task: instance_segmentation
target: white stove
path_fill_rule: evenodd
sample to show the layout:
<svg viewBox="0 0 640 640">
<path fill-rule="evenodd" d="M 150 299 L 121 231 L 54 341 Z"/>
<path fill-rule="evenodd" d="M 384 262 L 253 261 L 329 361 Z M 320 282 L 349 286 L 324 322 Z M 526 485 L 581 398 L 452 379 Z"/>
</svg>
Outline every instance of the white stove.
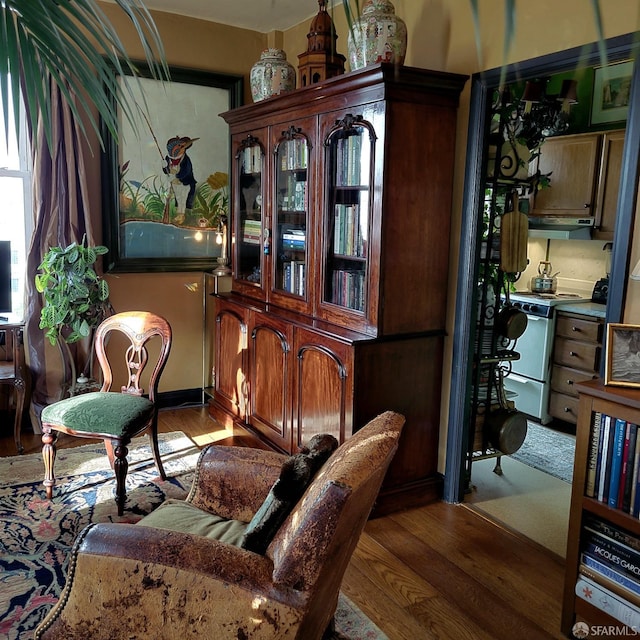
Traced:
<svg viewBox="0 0 640 640">
<path fill-rule="evenodd" d="M 538 294 L 527 291 L 510 293 L 511 305 L 526 312 L 528 321 L 526 330 L 516 343 L 515 349 L 520 355 L 520 359 L 513 362 L 511 371 L 504 379 L 504 388 L 514 400 L 517 409 L 546 424 L 552 419 L 548 412 L 548 403 L 550 388 L 552 353 L 555 330 L 555 308 L 561 305 L 584 303 L 590 302 L 592 298 L 575 293 Z"/>
<path fill-rule="evenodd" d="M 522 292 L 515 292 L 510 294 L 510 300 L 513 306 L 520 309 L 528 314 L 548 318 L 553 316 L 553 308 L 559 305 L 566 304 L 586 303 L 591 301 L 591 297 L 575 293 L 557 293 L 553 294 L 545 293 L 534 293 L 527 290 Z"/>
</svg>

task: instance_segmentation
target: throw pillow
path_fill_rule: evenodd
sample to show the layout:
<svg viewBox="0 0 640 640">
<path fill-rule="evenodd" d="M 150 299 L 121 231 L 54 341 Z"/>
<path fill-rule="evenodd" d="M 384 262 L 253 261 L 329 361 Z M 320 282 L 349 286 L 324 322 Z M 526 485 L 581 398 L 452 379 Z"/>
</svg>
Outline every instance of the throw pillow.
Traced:
<svg viewBox="0 0 640 640">
<path fill-rule="evenodd" d="M 308 445 L 299 452 L 287 458 L 283 464 L 279 477 L 275 482 L 265 500 L 247 527 L 241 545 L 244 548 L 260 554 L 264 554 L 273 537 L 298 501 L 302 496 L 315 475 L 337 447 L 339 442 L 332 436 L 328 434 L 318 434 L 311 439 Z"/>
</svg>

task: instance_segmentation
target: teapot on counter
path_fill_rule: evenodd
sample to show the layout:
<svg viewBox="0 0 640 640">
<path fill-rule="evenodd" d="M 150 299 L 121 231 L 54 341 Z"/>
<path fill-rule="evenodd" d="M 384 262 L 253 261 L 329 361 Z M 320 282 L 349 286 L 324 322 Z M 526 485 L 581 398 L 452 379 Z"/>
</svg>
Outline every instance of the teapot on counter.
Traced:
<svg viewBox="0 0 640 640">
<path fill-rule="evenodd" d="M 557 287 L 557 276 L 559 272 L 552 274 L 553 271 L 551 262 L 547 261 L 540 261 L 538 268 L 538 275 L 533 277 L 530 284 L 531 291 L 535 293 L 540 293 L 555 294 Z"/>
</svg>

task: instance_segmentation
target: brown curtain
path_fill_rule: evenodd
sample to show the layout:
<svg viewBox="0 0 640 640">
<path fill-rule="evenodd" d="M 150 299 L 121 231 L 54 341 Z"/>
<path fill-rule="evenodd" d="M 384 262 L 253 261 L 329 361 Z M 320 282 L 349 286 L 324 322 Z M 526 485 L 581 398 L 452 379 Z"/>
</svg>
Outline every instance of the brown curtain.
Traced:
<svg viewBox="0 0 640 640">
<path fill-rule="evenodd" d="M 48 362 L 45 350 L 45 336 L 39 325 L 42 297 L 35 289 L 34 277 L 45 253 L 53 246 L 67 246 L 74 241 L 80 242 L 85 234 L 89 244 L 94 244 L 88 208 L 88 192 L 82 142 L 82 133 L 56 84 L 50 81 L 52 130 L 52 149 L 48 145 L 41 122 L 35 135 L 32 134 L 34 230 L 27 257 L 26 292 L 26 309 L 25 316 L 29 361 L 32 377 L 32 408 L 34 429 L 39 430 L 40 413 L 43 407 L 60 397 L 60 383 L 54 383 L 48 388 L 47 371 L 61 369 L 62 363 L 56 351 L 56 362 Z"/>
</svg>

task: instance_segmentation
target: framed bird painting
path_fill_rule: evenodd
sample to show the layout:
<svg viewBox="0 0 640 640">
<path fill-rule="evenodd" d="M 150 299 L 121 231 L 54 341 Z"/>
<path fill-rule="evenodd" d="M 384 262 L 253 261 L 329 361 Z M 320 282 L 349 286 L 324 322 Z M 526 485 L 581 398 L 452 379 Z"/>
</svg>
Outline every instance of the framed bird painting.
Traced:
<svg viewBox="0 0 640 640">
<path fill-rule="evenodd" d="M 222 250 L 219 241 L 221 223 L 229 214 L 230 139 L 227 125 L 219 114 L 239 106 L 242 100 L 243 84 L 241 76 L 170 67 L 170 82 L 153 79 L 147 65 L 136 63 L 141 76 L 117 75 L 119 90 L 133 95 L 137 106 L 133 112 L 119 113 L 117 142 L 109 135 L 104 136 L 108 141 L 102 156 L 103 210 L 106 246 L 109 250 L 106 263 L 108 271 L 130 272 L 211 270 Z"/>
</svg>

